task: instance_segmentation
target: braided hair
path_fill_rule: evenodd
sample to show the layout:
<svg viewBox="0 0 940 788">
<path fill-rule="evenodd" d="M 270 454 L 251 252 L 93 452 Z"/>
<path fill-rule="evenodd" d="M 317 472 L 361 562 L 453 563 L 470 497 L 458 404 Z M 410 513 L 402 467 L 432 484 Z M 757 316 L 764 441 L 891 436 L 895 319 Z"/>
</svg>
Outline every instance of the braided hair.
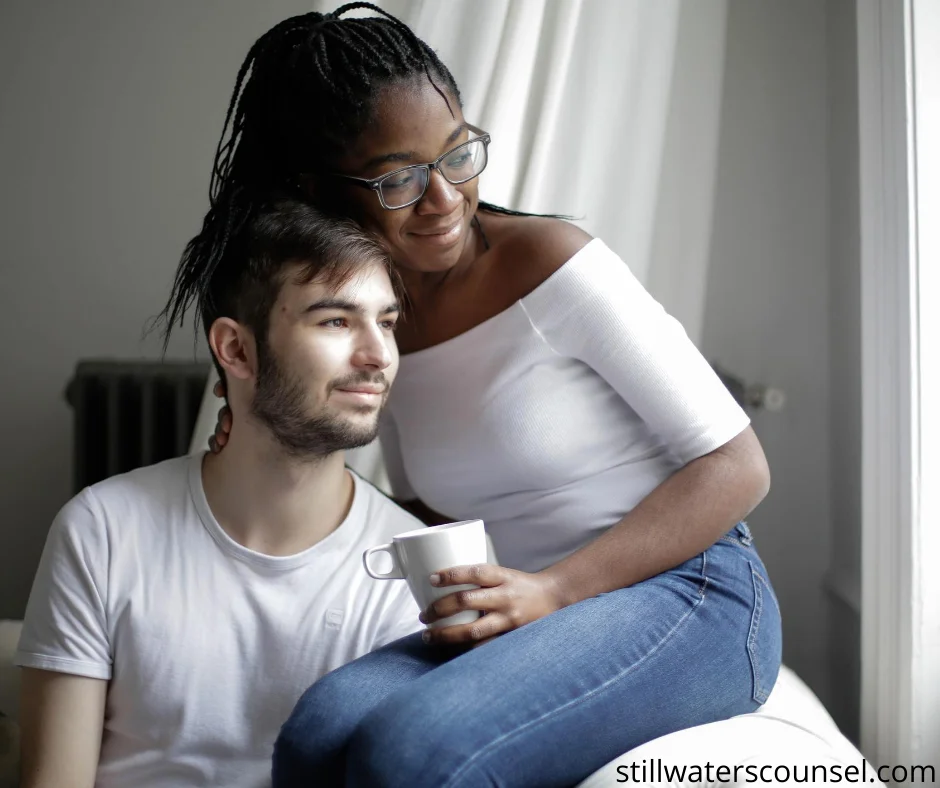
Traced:
<svg viewBox="0 0 940 788">
<path fill-rule="evenodd" d="M 231 290 L 231 282 L 239 278 L 242 256 L 230 254 L 241 231 L 249 223 L 268 194 L 275 192 L 305 199 L 299 180 L 302 175 L 323 171 L 369 123 L 381 87 L 397 81 L 426 78 L 448 104 L 461 98 L 452 74 L 433 51 L 401 21 L 371 3 L 357 2 L 345 4 L 329 14 L 311 12 L 283 20 L 255 41 L 240 68 L 215 155 L 210 184 L 210 206 L 199 233 L 189 241 L 183 253 L 167 304 L 156 319 L 162 323 L 164 352 L 174 323 L 182 325 L 186 311 L 195 303 L 205 331 L 220 314 L 220 293 Z M 370 9 L 381 16 L 342 18 L 345 13 L 358 9 Z"/>
<path fill-rule="evenodd" d="M 369 2 L 352 2 L 325 14 L 313 12 L 285 19 L 256 40 L 239 69 L 215 156 L 210 183 L 210 206 L 199 233 L 189 241 L 183 253 L 168 302 L 156 320 L 163 322 L 164 352 L 174 323 L 182 324 L 186 312 L 195 302 L 206 331 L 220 313 L 217 293 L 230 287 L 227 282 L 238 273 L 228 259 L 233 240 L 270 192 L 292 193 L 296 199 L 307 199 L 300 184 L 301 176 L 324 171 L 369 124 L 381 88 L 395 82 L 426 78 L 451 109 L 451 100 L 462 106 L 455 79 L 433 50 L 400 20 Z M 480 209 L 511 215 L 529 215 L 481 202 Z M 367 8 L 380 16 L 343 18 L 346 12 Z"/>
</svg>

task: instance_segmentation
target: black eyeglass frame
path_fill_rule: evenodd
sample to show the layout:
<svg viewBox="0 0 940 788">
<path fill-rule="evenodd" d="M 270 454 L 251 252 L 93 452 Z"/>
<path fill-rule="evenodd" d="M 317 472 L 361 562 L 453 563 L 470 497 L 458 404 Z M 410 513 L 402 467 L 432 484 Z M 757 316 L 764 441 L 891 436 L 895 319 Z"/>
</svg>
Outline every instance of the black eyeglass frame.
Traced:
<svg viewBox="0 0 940 788">
<path fill-rule="evenodd" d="M 333 177 L 344 179 L 361 187 L 375 192 L 382 207 L 386 210 L 397 210 L 411 206 L 420 201 L 424 197 L 431 180 L 431 171 L 436 169 L 451 185 L 459 185 L 470 181 L 477 177 L 485 170 L 488 163 L 488 146 L 491 140 L 490 134 L 470 124 L 465 124 L 467 129 L 477 135 L 472 139 L 462 143 L 447 151 L 434 161 L 429 163 L 408 165 L 373 179 L 367 179 L 333 172 Z M 400 206 L 391 207 L 387 205 L 382 195 L 381 186 L 382 182 L 407 170 L 425 168 L 429 171 L 423 191 L 416 198 Z M 483 168 L 477 173 L 468 178 L 457 181 L 451 180 L 440 167 L 440 163 L 446 158 L 467 145 L 483 141 L 485 158 Z"/>
</svg>

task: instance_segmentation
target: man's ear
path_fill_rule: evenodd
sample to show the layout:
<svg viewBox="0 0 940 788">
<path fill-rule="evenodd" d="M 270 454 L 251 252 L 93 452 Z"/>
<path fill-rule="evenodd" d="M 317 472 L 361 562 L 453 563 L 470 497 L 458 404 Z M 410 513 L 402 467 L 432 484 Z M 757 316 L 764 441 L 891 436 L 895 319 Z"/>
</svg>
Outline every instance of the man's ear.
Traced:
<svg viewBox="0 0 940 788">
<path fill-rule="evenodd" d="M 249 380 L 257 375 L 257 352 L 253 334 L 247 327 L 230 318 L 220 317 L 213 322 L 208 333 L 208 342 L 213 353 L 225 372 L 236 379 Z"/>
</svg>

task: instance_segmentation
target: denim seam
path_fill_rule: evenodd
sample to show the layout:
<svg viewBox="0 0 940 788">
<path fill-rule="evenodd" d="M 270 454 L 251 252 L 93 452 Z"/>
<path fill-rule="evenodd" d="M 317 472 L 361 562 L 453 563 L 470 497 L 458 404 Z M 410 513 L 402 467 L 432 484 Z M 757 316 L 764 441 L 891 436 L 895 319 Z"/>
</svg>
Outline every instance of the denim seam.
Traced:
<svg viewBox="0 0 940 788">
<path fill-rule="evenodd" d="M 753 671 L 755 684 L 754 699 L 762 703 L 767 700 L 768 694 L 763 688 L 761 683 L 759 661 L 756 651 L 756 640 L 759 633 L 763 606 L 763 595 L 761 578 L 750 563 L 752 579 L 755 595 L 755 619 L 748 636 L 748 650 Z"/>
<path fill-rule="evenodd" d="M 449 788 L 482 756 L 507 744 L 513 738 L 524 731 L 545 722 L 550 718 L 587 700 L 610 685 L 618 681 L 646 662 L 649 658 L 656 654 L 699 609 L 704 602 L 708 579 L 705 575 L 705 554 L 702 553 L 702 570 L 703 581 L 699 589 L 700 599 L 693 603 L 693 607 L 680 618 L 669 632 L 649 651 L 638 660 L 616 675 L 586 694 L 582 695 L 503 735 L 478 751 L 460 767 L 441 788 Z"/>
<path fill-rule="evenodd" d="M 779 603 L 768 581 L 761 573 L 756 571 L 752 566 L 752 572 L 756 573 L 757 577 L 764 589 L 765 589 L 769 592 L 769 596 L 775 607 L 780 614 L 780 608 Z"/>
</svg>

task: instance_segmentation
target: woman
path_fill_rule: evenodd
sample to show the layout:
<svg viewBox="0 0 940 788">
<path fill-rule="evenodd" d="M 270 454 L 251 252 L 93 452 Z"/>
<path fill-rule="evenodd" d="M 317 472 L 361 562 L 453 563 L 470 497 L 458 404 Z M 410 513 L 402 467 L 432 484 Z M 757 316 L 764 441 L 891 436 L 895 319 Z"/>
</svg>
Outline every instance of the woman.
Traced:
<svg viewBox="0 0 940 788">
<path fill-rule="evenodd" d="M 229 231 L 250 211 L 249 193 L 293 186 L 327 212 L 352 218 L 384 238 L 400 273 L 409 306 L 396 338 L 403 358 L 385 416 L 382 441 L 395 494 L 431 519 L 483 518 L 502 566 L 463 567 L 441 573 L 440 584 L 475 583 L 481 590 L 450 595 L 422 614 L 426 623 L 468 608 L 486 613 L 474 624 L 442 629 L 396 642 L 328 675 L 308 690 L 283 728 L 274 753 L 274 786 L 321 784 L 439 786 L 574 784 L 622 752 L 665 733 L 754 710 L 767 698 L 780 664 L 780 617 L 769 580 L 743 520 L 770 487 L 766 461 L 747 419 L 674 320 L 663 312 L 604 243 L 561 219 L 517 214 L 478 201 L 476 178 L 485 166 L 488 135 L 464 119 L 454 78 L 432 51 L 398 20 L 363 2 L 323 15 L 312 13 L 286 20 L 256 41 L 241 69 L 213 171 L 212 205 L 202 231 L 187 248 L 166 315 L 179 319 L 224 253 Z M 370 6 L 381 17 L 344 18 L 346 10 Z"/>
</svg>

